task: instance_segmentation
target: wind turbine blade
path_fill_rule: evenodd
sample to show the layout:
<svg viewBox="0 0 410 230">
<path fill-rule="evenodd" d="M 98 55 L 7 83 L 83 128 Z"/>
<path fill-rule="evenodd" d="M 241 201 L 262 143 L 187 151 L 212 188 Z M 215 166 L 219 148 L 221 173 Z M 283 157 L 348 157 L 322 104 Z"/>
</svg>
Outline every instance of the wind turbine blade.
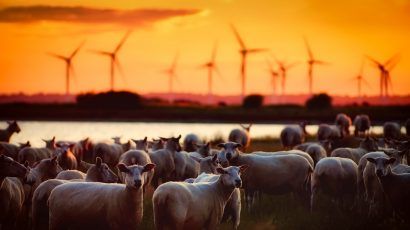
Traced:
<svg viewBox="0 0 410 230">
<path fill-rule="evenodd" d="M 90 52 L 101 55 L 111 56 L 112 54 L 112 53 L 104 51 L 94 50 L 89 50 Z"/>
<path fill-rule="evenodd" d="M 65 61 L 68 59 L 68 58 L 61 55 L 60 55 L 53 53 L 48 52 L 47 54 L 56 58 L 61 59 Z"/>
<path fill-rule="evenodd" d="M 218 67 L 216 66 L 214 66 L 213 69 L 214 71 L 223 82 L 225 82 L 225 80 L 222 75 Z"/>
<path fill-rule="evenodd" d="M 313 54 L 311 50 L 310 46 L 306 37 L 303 37 L 308 54 L 309 58 L 309 59 L 313 60 L 314 59 Z"/>
<path fill-rule="evenodd" d="M 85 43 L 85 41 L 83 41 L 73 52 L 70 56 L 70 59 L 72 59 L 78 52 Z"/>
<path fill-rule="evenodd" d="M 388 60 L 384 63 L 384 67 L 385 65 L 386 67 L 391 63 L 399 58 L 399 54 L 396 54 L 393 56 Z"/>
<path fill-rule="evenodd" d="M 267 59 L 269 58 L 264 59 L 266 60 L 266 65 L 267 63 L 268 69 L 266 69 L 270 72 L 271 72 L 275 71 L 273 69 L 272 63 Z"/>
<path fill-rule="evenodd" d="M 391 64 L 387 66 L 388 71 L 392 71 L 396 65 L 397 65 L 400 60 L 401 59 L 396 59 L 395 62 L 391 63 L 387 63 L 389 64 Z"/>
<path fill-rule="evenodd" d="M 215 61 L 218 47 L 218 43 L 219 42 L 215 41 L 213 49 L 211 58 L 211 62 L 214 63 Z"/>
<path fill-rule="evenodd" d="M 75 85 L 78 86 L 77 77 L 76 78 L 76 73 L 72 64 L 71 63 L 69 70 L 71 74 L 71 76 Z"/>
<path fill-rule="evenodd" d="M 388 84 L 391 88 L 391 92 L 393 93 L 393 86 L 392 81 L 390 75 L 391 74 L 387 74 L 386 79 L 387 77 L 388 83 Z"/>
<path fill-rule="evenodd" d="M 114 51 L 114 53 L 117 53 L 121 48 L 125 42 L 128 38 L 132 31 L 130 29 L 125 35 L 117 46 Z"/>
<path fill-rule="evenodd" d="M 239 43 L 242 49 L 246 49 L 246 47 L 236 28 L 233 24 L 230 24 L 231 28 L 233 31 L 235 35 L 235 36 Z"/>
<path fill-rule="evenodd" d="M 289 69 L 294 67 L 299 64 L 299 62 L 295 62 L 290 64 L 286 66 L 285 65 L 285 69 Z"/>
<path fill-rule="evenodd" d="M 250 53 L 264 52 L 270 50 L 266 48 L 256 48 L 254 49 L 248 49 L 247 52 Z"/>
<path fill-rule="evenodd" d="M 364 69 L 364 65 L 365 61 L 363 57 L 362 59 L 362 62 L 361 63 L 359 75 L 362 76 L 363 74 Z"/>
<path fill-rule="evenodd" d="M 362 77 L 361 80 L 362 78 L 362 80 L 368 88 L 372 89 L 371 85 L 370 84 L 366 79 Z"/>
<path fill-rule="evenodd" d="M 118 60 L 119 59 L 115 59 L 115 65 L 116 65 L 119 72 L 122 80 L 123 80 L 124 84 L 127 84 L 126 78 L 123 70 L 122 66 Z"/>
<path fill-rule="evenodd" d="M 330 65 L 330 63 L 328 62 L 323 61 L 319 60 L 314 60 L 315 65 L 316 64 L 325 65 Z"/>
<path fill-rule="evenodd" d="M 366 55 L 366 58 L 372 62 L 373 62 L 373 64 L 377 65 L 375 66 L 383 65 L 381 63 L 371 57 Z"/>
</svg>

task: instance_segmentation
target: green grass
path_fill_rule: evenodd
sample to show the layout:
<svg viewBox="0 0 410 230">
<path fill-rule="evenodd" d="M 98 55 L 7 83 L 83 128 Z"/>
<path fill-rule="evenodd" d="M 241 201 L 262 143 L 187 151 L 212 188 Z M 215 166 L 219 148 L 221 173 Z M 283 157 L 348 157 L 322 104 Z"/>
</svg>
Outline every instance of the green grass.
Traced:
<svg viewBox="0 0 410 230">
<path fill-rule="evenodd" d="M 318 212 L 311 213 L 307 208 L 302 206 L 298 200 L 290 194 L 287 195 L 275 196 L 262 195 L 256 202 L 251 211 L 247 210 L 244 204 L 244 200 L 242 197 L 242 205 L 241 220 L 239 229 L 253 230 L 288 229 L 310 229 L 314 230 L 321 229 L 336 229 L 334 230 L 350 229 L 410 229 L 410 226 L 400 222 L 390 217 L 371 219 L 367 218 L 366 215 L 361 215 L 355 211 L 343 211 L 329 201 L 328 197 L 323 197 L 325 202 L 321 203 Z M 280 140 L 267 137 L 253 140 L 249 152 L 257 150 L 266 151 L 275 151 L 281 149 Z M 152 202 L 151 200 L 153 191 L 149 191 L 144 198 L 144 213 L 142 229 L 154 229 Z M 220 229 L 232 229 L 230 222 L 221 224 Z M 307 140 L 314 140 L 315 136 L 310 136 Z"/>
</svg>

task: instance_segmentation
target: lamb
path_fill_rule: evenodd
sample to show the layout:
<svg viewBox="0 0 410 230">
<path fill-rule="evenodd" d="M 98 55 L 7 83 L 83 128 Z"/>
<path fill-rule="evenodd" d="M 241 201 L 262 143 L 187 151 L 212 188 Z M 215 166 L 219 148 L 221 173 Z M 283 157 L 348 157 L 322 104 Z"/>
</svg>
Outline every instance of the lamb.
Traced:
<svg viewBox="0 0 410 230">
<path fill-rule="evenodd" d="M 183 147 L 184 151 L 189 152 L 193 152 L 197 150 L 197 148 L 196 144 L 200 144 L 200 137 L 199 139 L 198 135 L 192 133 L 187 135 L 186 135 L 183 141 Z"/>
<path fill-rule="evenodd" d="M 400 124 L 399 124 L 395 122 L 385 122 L 383 126 L 383 130 L 384 138 L 391 139 L 399 139 L 401 135 L 401 129 Z"/>
<path fill-rule="evenodd" d="M 252 124 L 250 124 L 247 126 L 240 124 L 240 125 L 242 129 L 233 129 L 230 133 L 228 139 L 229 141 L 241 144 L 242 145 L 241 149 L 242 151 L 246 151 L 246 150 L 250 145 L 251 140 L 250 135 L 250 130 L 252 126 Z"/>
<path fill-rule="evenodd" d="M 148 144 L 147 137 L 143 138 L 145 139 L 138 140 L 132 139 L 132 140 L 136 145 L 136 149 L 138 150 L 142 150 L 148 153 Z"/>
<path fill-rule="evenodd" d="M 310 196 L 310 186 L 308 187 L 310 180 L 310 175 L 313 171 L 313 168 L 310 162 L 303 157 L 295 154 L 281 154 L 266 156 L 262 156 L 254 154 L 243 154 L 238 150 L 240 144 L 232 142 L 222 143 L 217 146 L 223 148 L 218 155 L 218 160 L 222 166 L 229 165 L 249 165 L 247 172 L 242 178 L 245 191 L 245 195 L 248 206 L 253 199 L 253 194 L 256 192 L 262 192 L 268 194 L 284 194 L 293 192 L 307 204 Z"/>
<path fill-rule="evenodd" d="M 18 159 L 18 152 L 22 149 L 26 147 L 31 147 L 31 145 L 29 141 L 25 142 L 27 143 L 19 143 L 19 145 L 18 146 L 7 142 L 0 142 L 0 153 L 4 154 L 4 155 L 12 158 L 12 159 L 17 161 Z"/>
<path fill-rule="evenodd" d="M 218 162 L 217 155 L 212 155 L 214 156 L 209 156 L 204 158 L 200 158 L 193 156 L 189 156 L 193 159 L 199 163 L 199 173 L 204 173 L 217 174 L 216 169 L 219 164 Z"/>
<path fill-rule="evenodd" d="M 159 150 L 164 148 L 165 142 L 163 140 L 159 139 L 152 139 L 152 141 L 148 142 L 148 147 L 152 150 L 150 151 L 154 151 Z"/>
<path fill-rule="evenodd" d="M 291 125 L 287 126 L 281 131 L 280 136 L 281 141 L 282 145 L 285 149 L 290 149 L 299 144 L 303 143 L 305 140 L 305 135 L 307 134 L 306 129 L 306 125 L 305 123 L 301 123 L 298 125 Z"/>
<path fill-rule="evenodd" d="M 143 193 L 141 188 L 144 183 L 144 179 L 143 174 L 151 170 L 156 166 L 153 164 L 148 164 L 144 166 L 137 165 L 127 166 L 123 164 L 117 164 L 120 171 L 126 173 L 125 184 L 105 184 L 97 182 L 75 182 L 62 184 L 53 189 L 48 200 L 49 210 L 49 230 L 60 229 L 80 229 L 85 227 L 99 229 L 136 229 L 142 221 L 143 209 Z"/>
<path fill-rule="evenodd" d="M 344 133 L 344 135 L 349 135 L 350 133 L 349 127 L 352 125 L 352 121 L 350 117 L 347 115 L 343 113 L 338 113 L 335 120 L 335 125 L 341 127 Z"/>
<path fill-rule="evenodd" d="M 212 152 L 211 145 L 210 147 L 210 142 L 205 143 L 207 144 L 195 144 L 197 149 L 193 152 L 189 152 L 190 156 L 193 156 L 198 158 L 202 158 L 207 157 L 213 155 Z"/>
<path fill-rule="evenodd" d="M 218 168 L 217 171 L 222 175 L 215 181 L 211 182 L 193 183 L 193 184 L 181 182 L 170 182 L 163 184 L 154 192 L 152 200 L 154 211 L 154 222 L 157 229 L 216 229 L 223 216 L 224 208 L 228 200 L 235 189 L 241 187 L 242 181 L 239 175 L 246 170 L 247 166 L 242 165 L 238 167 Z"/>
<path fill-rule="evenodd" d="M 316 166 L 319 161 L 327 156 L 326 150 L 321 146 L 323 145 L 315 144 L 310 144 L 306 150 L 306 154 L 307 153 L 310 155 L 314 162 L 314 166 Z"/>
<path fill-rule="evenodd" d="M 359 162 L 362 156 L 369 152 L 376 151 L 378 150 L 377 140 L 372 137 L 365 136 L 367 137 L 360 142 L 360 146 L 357 148 L 338 148 L 332 151 L 331 156 L 334 157 L 339 157 L 352 159 L 356 164 L 359 164 Z"/>
<path fill-rule="evenodd" d="M 410 193 L 410 173 L 399 174 L 393 173 L 391 165 L 397 160 L 394 158 L 385 158 L 387 157 L 370 158 L 370 157 L 366 159 L 371 163 L 375 165 L 375 172 L 380 182 L 384 192 L 392 205 L 395 212 L 405 221 L 409 221 L 410 215 L 410 199 L 407 198 Z"/>
<path fill-rule="evenodd" d="M 77 158 L 78 162 L 83 161 L 89 162 L 93 162 L 93 150 L 94 146 L 91 140 L 87 137 L 87 138 L 81 140 L 77 142 L 67 141 L 61 141 L 57 142 L 56 146 L 68 146 L 72 145 L 71 150 L 75 157 Z"/>
<path fill-rule="evenodd" d="M 323 141 L 313 142 L 307 142 L 294 146 L 293 149 L 298 150 L 300 150 L 306 152 L 307 148 L 311 145 L 319 145 L 323 147 L 325 149 L 327 157 L 328 156 L 330 156 L 330 153 L 332 149 L 332 141 L 326 140 L 321 140 Z"/>
<path fill-rule="evenodd" d="M 31 191 L 35 191 L 39 184 L 49 179 L 54 179 L 62 170 L 58 163 L 56 155 L 55 157 L 51 158 L 43 159 L 35 164 L 33 168 L 30 169 L 26 179 L 26 183 L 30 185 L 31 185 Z M 31 198 L 31 193 L 29 197 Z"/>
<path fill-rule="evenodd" d="M 43 139 L 46 145 L 45 147 L 41 148 L 30 147 L 26 147 L 20 150 L 18 154 L 18 161 L 21 163 L 28 161 L 30 167 L 31 167 L 37 162 L 43 159 L 49 158 L 53 155 L 56 148 L 55 141 L 55 137 L 51 138 L 53 139 L 47 140 Z"/>
<path fill-rule="evenodd" d="M 315 208 L 320 197 L 319 194 L 322 193 L 327 195 L 338 202 L 340 206 L 350 208 L 354 205 L 357 192 L 357 181 L 358 169 L 356 163 L 350 159 L 335 157 L 328 157 L 319 161 L 316 166 L 312 175 L 311 188 L 311 212 Z"/>
<path fill-rule="evenodd" d="M 64 180 L 84 180 L 86 176 L 86 174 L 80 171 L 76 170 L 64 170 L 59 173 L 58 174 L 55 179 Z"/>
<path fill-rule="evenodd" d="M 15 133 L 19 133 L 21 130 L 18 124 L 17 125 L 17 121 L 7 121 L 8 127 L 5 129 L 1 129 L 0 132 L 0 141 L 5 142 L 10 142 L 10 139 L 14 132 Z"/>
<path fill-rule="evenodd" d="M 184 151 L 180 151 L 182 152 L 176 152 L 174 158 L 175 165 L 175 169 L 173 177 L 174 177 L 173 180 L 178 181 L 183 181 L 186 179 L 191 178 L 195 178 L 198 176 L 199 172 L 199 163 L 190 157 L 192 155 Z"/>
<path fill-rule="evenodd" d="M 148 153 L 143 150 L 130 150 L 121 155 L 119 162 L 127 166 L 134 165 L 132 164 L 144 165 L 148 164 L 152 162 Z M 143 188 L 145 192 L 147 188 L 147 187 L 151 182 L 154 174 L 153 170 L 148 171 L 150 172 L 144 173 L 143 178 L 144 176 L 144 183 Z M 123 173 L 119 174 L 120 181 L 124 183 L 125 175 L 127 174 Z"/>
<path fill-rule="evenodd" d="M 324 124 L 320 124 L 318 130 L 317 137 L 319 141 L 324 140 L 333 140 L 340 139 L 344 138 L 344 134 L 343 130 L 340 126 Z"/>
<path fill-rule="evenodd" d="M 27 168 L 15 161 L 13 159 L 2 154 L 0 154 L 0 218 L 0 229 L 16 229 L 16 225 L 21 212 L 22 212 L 23 204 L 25 200 L 25 195 L 23 185 L 21 181 L 27 174 Z"/>
<path fill-rule="evenodd" d="M 47 205 L 47 201 L 53 189 L 59 185 L 71 182 L 77 182 L 81 181 L 92 182 L 113 183 L 117 181 L 118 177 L 112 172 L 106 164 L 102 162 L 101 158 L 97 158 L 95 165 L 92 165 L 83 179 L 68 180 L 62 179 L 57 178 L 48 180 L 41 183 L 34 192 L 32 200 L 32 213 L 33 229 L 48 229 L 49 215 L 49 210 Z"/>
<path fill-rule="evenodd" d="M 353 122 L 354 128 L 355 126 L 354 134 L 355 136 L 364 135 L 368 132 L 371 126 L 371 124 L 369 116 L 364 114 L 361 114 L 356 116 Z"/>
<path fill-rule="evenodd" d="M 67 170 L 77 169 L 77 159 L 70 149 L 76 144 L 71 144 L 68 146 L 56 146 L 60 148 L 55 151 L 55 154 L 56 152 L 58 162 L 62 169 Z"/>
<path fill-rule="evenodd" d="M 151 152 L 149 155 L 152 161 L 156 166 L 152 180 L 152 187 L 157 188 L 161 180 L 162 183 L 169 181 L 171 179 L 175 169 L 175 164 L 174 160 L 177 152 L 181 151 L 181 147 L 179 143 L 181 136 L 180 134 L 177 138 L 172 137 L 170 138 L 161 138 L 165 143 L 165 148 Z"/>
<path fill-rule="evenodd" d="M 107 164 L 108 164 L 111 169 L 115 168 L 119 161 L 120 156 L 126 151 L 127 151 L 131 148 L 131 144 L 129 140 L 126 144 L 119 144 L 113 143 L 115 144 L 110 144 L 102 142 L 98 143 L 94 146 L 94 154 L 93 158 L 99 157 Z"/>
</svg>

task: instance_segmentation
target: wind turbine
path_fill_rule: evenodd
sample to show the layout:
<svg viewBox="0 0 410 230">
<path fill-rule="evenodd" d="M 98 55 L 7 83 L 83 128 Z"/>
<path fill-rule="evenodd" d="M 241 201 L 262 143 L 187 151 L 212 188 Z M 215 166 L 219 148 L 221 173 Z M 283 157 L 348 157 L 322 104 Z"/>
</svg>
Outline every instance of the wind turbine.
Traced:
<svg viewBox="0 0 410 230">
<path fill-rule="evenodd" d="M 74 58 L 77 54 L 78 52 L 84 44 L 86 42 L 82 42 L 68 57 L 64 56 L 53 53 L 47 53 L 50 55 L 61 60 L 65 61 L 66 65 L 66 93 L 64 94 L 69 95 L 70 93 L 70 77 L 71 73 L 74 77 L 75 71 L 74 73 L 74 68 L 72 64 L 73 57 Z"/>
<path fill-rule="evenodd" d="M 169 92 L 170 100 L 172 103 L 174 99 L 173 90 L 173 83 L 174 79 L 177 80 L 176 70 L 177 64 L 177 62 L 179 58 L 179 52 L 177 52 L 170 67 L 163 72 L 168 75 L 169 79 L 168 85 L 169 87 Z"/>
<path fill-rule="evenodd" d="M 392 86 L 391 78 L 390 75 L 390 71 L 394 68 L 398 61 L 394 61 L 397 60 L 397 54 L 388 59 L 384 64 L 368 56 L 366 57 L 379 69 L 380 73 L 380 81 L 379 79 L 380 87 L 380 97 L 387 96 L 388 96 L 388 89 L 389 85 Z"/>
<path fill-rule="evenodd" d="M 210 60 L 206 63 L 200 66 L 202 68 L 206 68 L 208 71 L 208 103 L 211 104 L 212 100 L 212 91 L 213 75 L 214 71 L 220 78 L 221 76 L 220 72 L 215 63 L 216 56 L 217 52 L 217 42 L 215 42 L 214 45 L 211 56 Z"/>
<path fill-rule="evenodd" d="M 363 77 L 364 65 L 364 61 L 363 59 L 360 67 L 360 69 L 359 74 L 353 79 L 357 81 L 358 93 L 358 98 L 361 98 L 362 96 L 362 83 L 365 83 L 366 85 L 370 85 L 369 84 L 365 78 Z"/>
<path fill-rule="evenodd" d="M 114 91 L 114 82 L 115 72 L 115 68 L 118 68 L 118 70 L 122 76 L 124 75 L 123 71 L 117 56 L 118 53 L 127 39 L 131 33 L 131 31 L 128 31 L 112 52 L 104 51 L 98 51 L 94 50 L 93 52 L 103 56 L 108 56 L 110 59 L 110 85 L 111 91 Z"/>
<path fill-rule="evenodd" d="M 283 61 L 279 61 L 279 60 L 275 58 L 277 65 L 278 63 L 281 79 L 281 84 L 282 92 L 282 96 L 285 95 L 285 88 L 286 84 L 287 70 L 288 70 L 293 67 L 297 65 L 299 63 L 295 62 L 291 64 L 287 64 Z"/>
<path fill-rule="evenodd" d="M 276 81 L 279 76 L 279 72 L 274 69 L 272 64 L 267 58 L 266 61 L 268 68 L 269 73 L 271 77 L 272 89 L 273 90 L 272 95 L 272 101 L 274 100 L 275 96 L 277 93 L 277 86 Z"/>
<path fill-rule="evenodd" d="M 251 49 L 246 47 L 246 46 L 235 27 L 232 23 L 231 26 L 231 27 L 240 46 L 240 50 L 239 50 L 241 57 L 241 66 L 240 70 L 241 76 L 241 95 L 242 99 L 244 98 L 246 89 L 245 90 L 246 84 L 246 59 L 248 54 L 262 52 L 268 50 L 265 48 L 255 48 Z"/>
<path fill-rule="evenodd" d="M 308 65 L 308 74 L 309 90 L 309 94 L 312 95 L 313 91 L 313 68 L 315 64 L 324 65 L 322 64 L 327 64 L 329 63 L 319 60 L 315 59 L 313 55 L 312 51 L 308 42 L 306 38 L 304 36 L 304 41 L 307 49 L 308 55 L 309 56 L 308 59 L 307 63 Z"/>
</svg>

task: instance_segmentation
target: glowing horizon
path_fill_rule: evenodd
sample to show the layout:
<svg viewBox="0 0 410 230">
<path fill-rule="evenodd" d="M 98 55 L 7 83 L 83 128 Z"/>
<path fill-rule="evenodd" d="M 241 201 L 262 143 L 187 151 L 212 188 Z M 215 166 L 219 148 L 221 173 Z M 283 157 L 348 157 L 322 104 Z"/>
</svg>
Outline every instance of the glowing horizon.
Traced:
<svg viewBox="0 0 410 230">
<path fill-rule="evenodd" d="M 317 0 L 293 0 L 284 2 L 265 0 L 251 2 L 244 0 L 177 1 L 173 0 L 161 0 L 136 2 L 127 0 L 120 3 L 92 0 L 59 1 L 58 6 L 47 0 L 5 0 L 0 5 L 0 28 L 2 32 L 0 63 L 0 93 L 65 93 L 65 62 L 47 55 L 49 51 L 66 57 L 85 39 L 85 44 L 73 61 L 77 81 L 71 81 L 71 92 L 75 94 L 92 91 L 97 92 L 109 89 L 109 59 L 88 52 L 93 49 L 112 51 L 129 28 L 134 31 L 117 55 L 125 73 L 125 81 L 116 72 L 115 89 L 144 93 L 168 92 L 168 80 L 163 71 L 170 66 L 176 52 L 180 52 L 177 73 L 179 81 L 174 83 L 175 92 L 205 94 L 207 90 L 207 71 L 198 67 L 208 62 L 215 42 L 219 41 L 216 62 L 222 73 L 223 81 L 214 76 L 214 93 L 220 95 L 240 95 L 239 69 L 240 65 L 239 46 L 229 26 L 230 22 L 235 25 L 247 45 L 251 48 L 270 48 L 270 53 L 249 55 L 246 90 L 247 94 L 256 93 L 271 94 L 270 78 L 265 59 L 269 58 L 274 62 L 272 56 L 299 64 L 288 71 L 286 90 L 287 94 L 304 94 L 308 92 L 307 77 L 307 53 L 303 40 L 305 35 L 308 39 L 315 58 L 329 62 L 328 66 L 316 66 L 314 72 L 314 93 L 325 92 L 330 94 L 356 96 L 357 92 L 356 82 L 352 79 L 358 74 L 363 55 L 369 55 L 383 63 L 398 52 L 402 58 L 391 73 L 394 95 L 410 95 L 410 48 L 408 44 L 410 20 L 410 2 L 403 0 L 364 0 L 360 3 L 350 0 L 340 3 Z M 379 94 L 379 71 L 366 61 L 364 76 L 372 88 L 363 85 L 363 94 L 370 96 Z M 44 5 L 40 9 L 33 6 Z"/>
</svg>

